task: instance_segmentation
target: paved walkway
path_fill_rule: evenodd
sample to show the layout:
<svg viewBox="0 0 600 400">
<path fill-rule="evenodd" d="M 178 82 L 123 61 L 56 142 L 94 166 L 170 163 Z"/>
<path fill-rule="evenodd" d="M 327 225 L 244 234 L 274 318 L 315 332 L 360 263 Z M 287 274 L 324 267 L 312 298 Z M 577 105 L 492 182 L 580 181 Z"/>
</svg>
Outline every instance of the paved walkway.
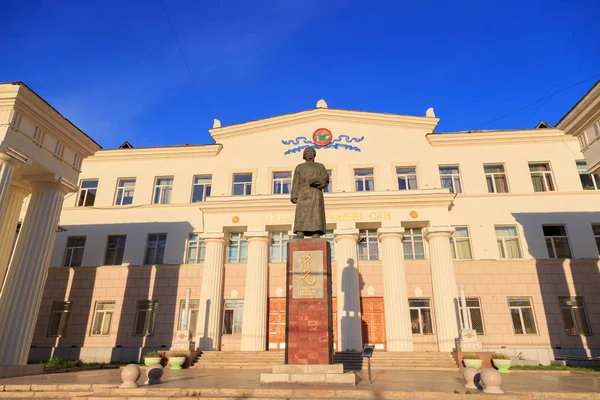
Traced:
<svg viewBox="0 0 600 400">
<path fill-rule="evenodd" d="M 166 368 L 162 383 L 151 388 L 165 388 L 200 389 L 212 388 L 219 389 L 300 389 L 304 388 L 317 389 L 349 389 L 349 386 L 323 385 L 280 384 L 264 385 L 259 384 L 260 372 L 271 372 L 258 370 L 204 369 L 188 369 L 174 372 Z M 369 385 L 367 371 L 357 373 L 358 378 L 356 388 L 361 391 L 378 392 L 444 392 L 450 394 L 456 390 L 464 394 L 462 375 L 458 372 L 380 370 L 372 372 L 373 384 Z M 503 375 L 503 388 L 507 394 L 546 392 L 571 393 L 600 393 L 600 374 L 559 374 L 514 372 L 508 375 Z M 119 385 L 121 382 L 119 369 L 50 374 L 0 379 L 0 386 L 9 385 Z M 142 367 L 142 376 L 138 382 L 142 384 L 145 379 L 145 371 Z"/>
</svg>

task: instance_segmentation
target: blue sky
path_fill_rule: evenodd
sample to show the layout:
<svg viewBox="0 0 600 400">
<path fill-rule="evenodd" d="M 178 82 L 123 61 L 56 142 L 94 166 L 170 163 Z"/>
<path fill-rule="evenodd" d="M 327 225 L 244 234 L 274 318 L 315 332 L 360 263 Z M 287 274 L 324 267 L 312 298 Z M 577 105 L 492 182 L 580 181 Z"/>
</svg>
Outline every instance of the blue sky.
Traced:
<svg viewBox="0 0 600 400">
<path fill-rule="evenodd" d="M 434 107 L 441 120 L 436 131 L 467 130 L 514 111 L 538 99 L 595 75 L 599 76 L 510 117 L 485 125 L 481 129 L 533 127 L 543 118 L 554 125 L 600 77 L 600 3 L 594 0 L 416 1 L 348 1 L 306 0 L 236 1 L 164 0 L 196 83 L 194 88 L 180 55 L 159 0 L 37 1 L 0 0 L 3 25 L 0 81 L 23 81 L 105 148 L 116 147 L 126 139 L 136 146 L 213 142 L 207 132 L 216 117 L 226 125 L 312 108 L 321 97 L 332 107 L 424 116 L 427 107 Z"/>
</svg>

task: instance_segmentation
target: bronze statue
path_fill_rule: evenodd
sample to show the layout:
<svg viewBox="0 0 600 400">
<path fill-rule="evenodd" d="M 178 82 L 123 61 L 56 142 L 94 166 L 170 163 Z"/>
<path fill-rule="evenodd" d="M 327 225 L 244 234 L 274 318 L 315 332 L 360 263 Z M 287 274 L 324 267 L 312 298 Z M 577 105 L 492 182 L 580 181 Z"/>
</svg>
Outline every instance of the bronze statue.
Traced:
<svg viewBox="0 0 600 400">
<path fill-rule="evenodd" d="M 326 225 L 323 189 L 329 185 L 329 176 L 325 166 L 314 161 L 316 154 L 316 150 L 311 147 L 307 147 L 303 153 L 303 158 L 305 162 L 296 166 L 292 183 L 291 198 L 291 202 L 296 204 L 296 208 L 294 226 L 293 230 L 297 238 L 303 238 L 306 236 L 317 238 L 325 234 Z"/>
</svg>

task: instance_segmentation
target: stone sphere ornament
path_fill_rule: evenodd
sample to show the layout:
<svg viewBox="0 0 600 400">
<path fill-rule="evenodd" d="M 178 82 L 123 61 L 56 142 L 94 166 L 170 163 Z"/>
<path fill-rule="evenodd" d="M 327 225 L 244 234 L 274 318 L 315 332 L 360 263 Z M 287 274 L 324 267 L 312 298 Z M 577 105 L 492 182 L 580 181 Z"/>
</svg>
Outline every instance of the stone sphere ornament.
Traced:
<svg viewBox="0 0 600 400">
<path fill-rule="evenodd" d="M 463 376 L 466 382 L 464 386 L 464 388 L 469 389 L 478 389 L 478 387 L 476 386 L 474 381 L 476 376 L 479 372 L 479 370 L 473 367 L 467 367 L 463 369 Z"/>
<path fill-rule="evenodd" d="M 502 381 L 502 377 L 500 373 L 496 370 L 492 368 L 486 368 L 481 371 L 481 381 L 484 386 L 483 392 L 490 394 L 503 394 L 504 392 L 501 388 Z"/>
<path fill-rule="evenodd" d="M 147 374 L 148 380 L 145 382 L 149 385 L 160 384 L 161 382 L 161 378 L 163 374 L 163 366 L 159 364 L 154 364 L 147 368 Z"/>
<path fill-rule="evenodd" d="M 141 377 L 141 372 L 140 367 L 136 364 L 129 364 L 123 368 L 121 374 L 121 378 L 123 382 L 119 387 L 122 388 L 138 388 L 137 380 Z"/>
</svg>

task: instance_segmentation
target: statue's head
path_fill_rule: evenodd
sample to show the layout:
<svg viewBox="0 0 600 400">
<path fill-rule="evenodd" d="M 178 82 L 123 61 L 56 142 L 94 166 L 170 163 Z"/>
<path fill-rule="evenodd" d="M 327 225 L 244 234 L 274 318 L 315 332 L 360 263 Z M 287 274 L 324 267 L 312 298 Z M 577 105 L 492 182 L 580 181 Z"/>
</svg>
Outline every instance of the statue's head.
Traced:
<svg viewBox="0 0 600 400">
<path fill-rule="evenodd" d="M 312 147 L 308 147 L 304 149 L 303 155 L 303 159 L 307 161 L 312 161 L 315 159 L 316 155 L 316 150 Z"/>
</svg>

